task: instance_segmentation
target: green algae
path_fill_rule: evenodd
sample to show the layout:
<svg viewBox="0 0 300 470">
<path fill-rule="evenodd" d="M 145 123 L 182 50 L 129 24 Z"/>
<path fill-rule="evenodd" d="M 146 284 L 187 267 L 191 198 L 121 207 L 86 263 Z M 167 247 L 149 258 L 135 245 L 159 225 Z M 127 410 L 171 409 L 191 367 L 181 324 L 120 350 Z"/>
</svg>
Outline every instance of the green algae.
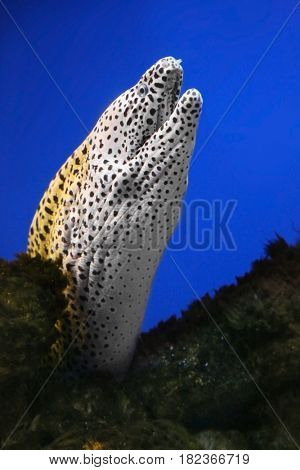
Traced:
<svg viewBox="0 0 300 470">
<path fill-rule="evenodd" d="M 123 382 L 117 383 L 107 376 L 101 375 L 67 380 L 60 366 L 50 375 L 54 365 L 49 363 L 49 351 L 58 334 L 53 324 L 61 317 L 65 305 L 62 293 L 66 282 L 59 269 L 54 263 L 22 255 L 12 262 L 0 261 L 0 329 L 1 333 L 0 354 L 0 439 L 5 449 L 79 449 L 83 448 L 134 449 L 294 449 L 300 441 L 299 395 L 300 317 L 300 244 L 289 246 L 281 237 L 267 246 L 263 258 L 254 262 L 249 273 L 237 279 L 235 284 L 221 288 L 211 297 L 207 295 L 191 304 L 178 319 L 172 317 L 141 337 L 131 369 Z"/>
</svg>

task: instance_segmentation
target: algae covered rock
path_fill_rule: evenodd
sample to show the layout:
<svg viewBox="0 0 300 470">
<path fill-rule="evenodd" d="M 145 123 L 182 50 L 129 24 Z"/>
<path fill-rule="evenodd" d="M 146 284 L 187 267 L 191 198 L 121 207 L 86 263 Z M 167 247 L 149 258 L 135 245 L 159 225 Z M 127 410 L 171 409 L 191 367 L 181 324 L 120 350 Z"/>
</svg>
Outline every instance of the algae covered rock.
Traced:
<svg viewBox="0 0 300 470">
<path fill-rule="evenodd" d="M 17 260 L 10 263 L 0 260 L 0 329 L 1 333 L 0 354 L 0 394 L 2 431 L 10 432 L 32 399 L 34 390 L 38 388 L 42 379 L 46 379 L 49 373 L 48 365 L 50 345 L 55 341 L 57 333 L 54 327 L 55 322 L 60 316 L 65 304 L 63 292 L 66 282 L 55 263 L 43 261 L 39 258 L 31 259 L 26 254 L 18 256 Z"/>
<path fill-rule="evenodd" d="M 132 366 L 126 378 L 120 383 L 105 375 L 79 377 L 73 380 L 67 379 L 62 367 L 57 367 L 49 362 L 49 351 L 58 334 L 54 326 L 65 306 L 63 292 L 65 281 L 57 265 L 22 255 L 12 263 L 0 261 L 0 322 L 2 339 L 0 346 L 0 394 L 1 398 L 0 437 L 4 448 L 27 449 L 295 449 L 300 441 L 299 357 L 300 352 L 300 244 L 289 247 L 281 237 L 266 247 L 266 256 L 253 263 L 251 270 L 233 285 L 220 288 L 213 297 L 207 295 L 191 304 L 179 319 L 172 317 L 141 337 Z"/>
</svg>

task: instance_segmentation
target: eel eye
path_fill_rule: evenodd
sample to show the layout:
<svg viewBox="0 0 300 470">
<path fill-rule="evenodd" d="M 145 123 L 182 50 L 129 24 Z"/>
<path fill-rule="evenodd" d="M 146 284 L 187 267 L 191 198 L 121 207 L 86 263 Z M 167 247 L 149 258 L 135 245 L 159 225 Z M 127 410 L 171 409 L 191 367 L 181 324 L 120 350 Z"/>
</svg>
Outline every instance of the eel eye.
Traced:
<svg viewBox="0 0 300 470">
<path fill-rule="evenodd" d="M 146 96 L 148 92 L 148 88 L 146 84 L 141 84 L 138 89 L 138 92 L 139 96 L 143 96 L 142 97 Z"/>
</svg>

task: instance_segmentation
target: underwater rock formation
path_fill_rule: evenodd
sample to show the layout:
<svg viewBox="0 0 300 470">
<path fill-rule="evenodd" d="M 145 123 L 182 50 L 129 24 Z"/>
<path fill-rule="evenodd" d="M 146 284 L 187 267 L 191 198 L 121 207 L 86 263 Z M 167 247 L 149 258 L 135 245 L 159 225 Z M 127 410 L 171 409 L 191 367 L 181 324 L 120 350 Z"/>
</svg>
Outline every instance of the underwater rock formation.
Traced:
<svg viewBox="0 0 300 470">
<path fill-rule="evenodd" d="M 237 279 L 235 284 L 221 288 L 211 297 L 207 295 L 195 302 L 178 318 L 172 317 L 141 337 L 132 365 L 125 380 L 120 384 L 104 374 L 82 378 L 76 381 L 66 381 L 59 368 L 48 378 L 52 369 L 47 354 L 57 334 L 53 326 L 64 307 L 63 291 L 66 281 L 53 262 L 21 255 L 15 262 L 0 262 L 0 326 L 2 334 L 0 346 L 0 439 L 5 448 L 16 449 L 275 449 L 295 449 L 300 441 L 299 357 L 300 351 L 300 244 L 289 246 L 280 238 L 267 246 L 265 257 L 254 262 L 249 273 Z M 288 430 L 279 421 L 257 387 L 254 380 Z M 221 329 L 222 334 L 206 312 L 207 308 Z M 243 365 L 229 346 L 227 339 L 238 354 Z M 46 379 L 46 385 L 35 399 Z M 19 422 L 29 403 L 28 411 Z"/>
</svg>

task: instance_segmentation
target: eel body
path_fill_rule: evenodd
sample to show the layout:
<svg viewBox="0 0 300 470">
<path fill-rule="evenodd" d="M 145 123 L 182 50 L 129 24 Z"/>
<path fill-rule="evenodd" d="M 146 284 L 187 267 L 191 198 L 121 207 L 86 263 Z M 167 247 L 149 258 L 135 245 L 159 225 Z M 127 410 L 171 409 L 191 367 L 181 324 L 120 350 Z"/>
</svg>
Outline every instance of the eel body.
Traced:
<svg viewBox="0 0 300 470">
<path fill-rule="evenodd" d="M 170 56 L 160 60 L 144 73 L 137 83 L 118 97 L 105 111 L 85 140 L 61 167 L 46 191 L 35 214 L 30 230 L 28 244 L 28 253 L 32 256 L 40 255 L 47 259 L 62 258 L 62 268 L 68 278 L 68 286 L 65 293 L 68 305 L 60 326 L 62 340 L 57 352 L 72 346 L 73 350 L 71 366 L 79 370 L 96 370 L 107 371 L 116 376 L 124 374 L 130 364 L 143 319 L 151 284 L 162 253 L 177 223 L 183 196 L 186 190 L 188 165 L 194 146 L 197 125 L 202 105 L 201 94 L 195 89 L 189 89 L 180 97 L 183 71 L 179 61 Z"/>
</svg>

